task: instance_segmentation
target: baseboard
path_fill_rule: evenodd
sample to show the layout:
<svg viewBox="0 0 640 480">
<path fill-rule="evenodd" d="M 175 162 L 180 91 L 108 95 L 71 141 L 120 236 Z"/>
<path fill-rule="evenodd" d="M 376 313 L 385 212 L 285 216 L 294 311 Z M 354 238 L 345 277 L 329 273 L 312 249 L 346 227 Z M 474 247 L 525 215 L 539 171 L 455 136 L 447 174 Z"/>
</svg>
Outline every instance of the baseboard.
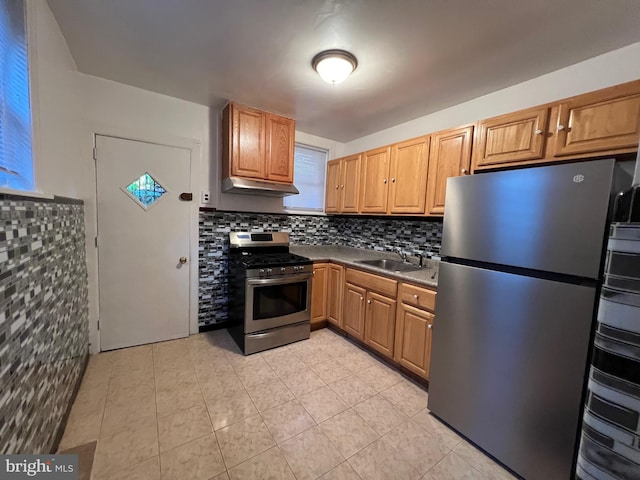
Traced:
<svg viewBox="0 0 640 480">
<path fill-rule="evenodd" d="M 82 367 L 66 409 L 65 413 L 59 426 L 51 449 L 49 453 L 54 455 L 57 451 L 61 441 L 70 416 L 71 409 L 75 401 L 87 367 L 89 358 L 89 354 L 87 350 L 82 363 Z"/>
<path fill-rule="evenodd" d="M 430 381 L 420 376 L 372 348 L 359 339 L 351 335 L 334 324 L 328 323 L 327 328 L 343 336 L 362 349 L 375 356 L 380 360 L 392 368 L 398 371 L 407 377 L 412 381 L 428 391 Z"/>
<path fill-rule="evenodd" d="M 199 326 L 198 332 L 201 333 L 205 332 L 218 330 L 227 328 L 233 325 L 233 323 L 229 321 L 224 321 L 226 322 L 223 322 L 201 326 Z"/>
<path fill-rule="evenodd" d="M 321 329 L 327 327 L 328 323 L 326 320 L 321 320 L 323 321 L 312 322 L 310 327 L 311 331 L 313 331 Z"/>
</svg>

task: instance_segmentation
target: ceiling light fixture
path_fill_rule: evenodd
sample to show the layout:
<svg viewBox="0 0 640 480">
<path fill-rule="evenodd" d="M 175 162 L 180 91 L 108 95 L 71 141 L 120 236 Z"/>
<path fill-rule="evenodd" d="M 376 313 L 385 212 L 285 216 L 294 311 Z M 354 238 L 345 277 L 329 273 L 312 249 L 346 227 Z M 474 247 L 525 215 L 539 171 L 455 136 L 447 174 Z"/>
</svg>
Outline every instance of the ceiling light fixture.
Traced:
<svg viewBox="0 0 640 480">
<path fill-rule="evenodd" d="M 335 49 L 322 51 L 313 57 L 312 62 L 312 66 L 324 81 L 334 85 L 343 82 L 357 67 L 357 60 L 355 56 L 349 52 L 342 50 Z"/>
</svg>

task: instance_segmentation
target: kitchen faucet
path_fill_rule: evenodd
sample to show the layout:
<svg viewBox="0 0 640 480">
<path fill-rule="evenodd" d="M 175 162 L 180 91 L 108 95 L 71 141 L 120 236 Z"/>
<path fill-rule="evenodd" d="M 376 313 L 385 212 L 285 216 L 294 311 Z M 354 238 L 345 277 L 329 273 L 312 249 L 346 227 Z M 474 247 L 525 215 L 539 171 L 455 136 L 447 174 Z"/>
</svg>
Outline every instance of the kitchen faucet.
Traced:
<svg viewBox="0 0 640 480">
<path fill-rule="evenodd" d="M 407 262 L 407 255 L 405 252 L 404 253 L 400 247 L 396 247 L 395 252 L 400 256 L 403 261 L 403 262 Z"/>
</svg>

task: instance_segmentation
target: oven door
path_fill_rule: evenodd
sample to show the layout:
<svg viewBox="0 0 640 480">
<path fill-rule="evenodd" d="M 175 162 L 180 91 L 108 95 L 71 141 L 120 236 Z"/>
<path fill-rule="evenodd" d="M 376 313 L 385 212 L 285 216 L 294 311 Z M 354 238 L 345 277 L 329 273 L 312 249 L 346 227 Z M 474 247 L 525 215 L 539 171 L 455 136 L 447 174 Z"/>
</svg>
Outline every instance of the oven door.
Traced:
<svg viewBox="0 0 640 480">
<path fill-rule="evenodd" d="M 245 333 L 252 333 L 310 320 L 311 286 L 312 274 L 302 274 L 286 277 L 261 279 L 251 278 L 246 280 Z"/>
</svg>

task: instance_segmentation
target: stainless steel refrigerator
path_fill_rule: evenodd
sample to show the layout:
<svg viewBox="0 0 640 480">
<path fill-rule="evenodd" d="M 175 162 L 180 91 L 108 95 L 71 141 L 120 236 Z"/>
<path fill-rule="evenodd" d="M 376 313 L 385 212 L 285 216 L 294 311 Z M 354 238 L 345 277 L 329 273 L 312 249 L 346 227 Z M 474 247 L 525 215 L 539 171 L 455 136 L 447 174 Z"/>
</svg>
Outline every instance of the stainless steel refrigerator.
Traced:
<svg viewBox="0 0 640 480">
<path fill-rule="evenodd" d="M 432 413 L 519 475 L 528 479 L 570 479 L 573 473 L 583 396 L 601 274 L 604 244 L 613 192 L 623 190 L 631 184 L 632 167 L 608 159 L 474 175 L 449 179 L 447 186 L 442 251 L 433 339 L 429 396 L 429 407 Z"/>
</svg>

